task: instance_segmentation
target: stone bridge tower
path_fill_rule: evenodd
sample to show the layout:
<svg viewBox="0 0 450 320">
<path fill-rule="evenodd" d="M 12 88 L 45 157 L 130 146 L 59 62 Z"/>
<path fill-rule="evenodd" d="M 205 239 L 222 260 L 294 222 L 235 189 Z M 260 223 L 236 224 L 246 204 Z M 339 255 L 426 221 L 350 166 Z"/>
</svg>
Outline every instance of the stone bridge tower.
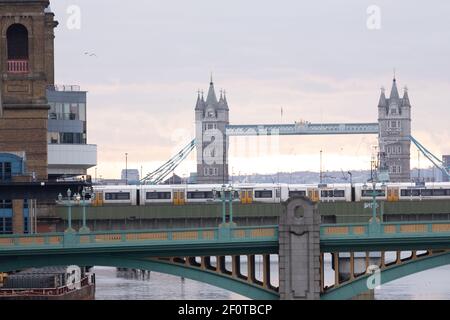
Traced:
<svg viewBox="0 0 450 320">
<path fill-rule="evenodd" d="M 217 99 L 213 81 L 211 76 L 210 86 L 206 100 L 199 91 L 195 111 L 196 133 L 197 169 L 197 184 L 217 183 L 219 184 L 228 183 L 229 178 L 228 171 L 228 139 L 225 132 L 226 127 L 229 123 L 229 108 L 225 92 L 221 92 L 219 101 Z"/>
<path fill-rule="evenodd" d="M 390 181 L 395 182 L 411 182 L 410 170 L 411 122 L 411 107 L 406 87 L 402 98 L 400 98 L 397 87 L 396 79 L 394 77 L 389 99 L 387 99 L 383 88 L 382 90 L 378 106 L 378 119 L 380 127 L 379 140 L 380 162 L 380 166 L 389 170 Z"/>
<path fill-rule="evenodd" d="M 26 159 L 26 172 L 39 180 L 47 180 L 47 135 L 48 105 L 46 95 L 46 89 L 49 84 L 54 84 L 54 29 L 57 25 L 49 6 L 49 0 L 0 0 L 0 88 L 2 105 L 0 115 L 0 151 L 5 152 L 24 152 Z"/>
</svg>

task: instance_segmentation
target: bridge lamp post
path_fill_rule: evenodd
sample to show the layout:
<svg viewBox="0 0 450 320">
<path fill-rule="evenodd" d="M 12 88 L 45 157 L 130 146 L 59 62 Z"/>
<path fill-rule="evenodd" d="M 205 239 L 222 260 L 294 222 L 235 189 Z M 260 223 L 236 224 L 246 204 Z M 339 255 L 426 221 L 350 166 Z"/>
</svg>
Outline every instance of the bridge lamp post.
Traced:
<svg viewBox="0 0 450 320">
<path fill-rule="evenodd" d="M 67 199 L 68 215 L 68 227 L 65 231 L 65 233 L 75 233 L 75 231 L 72 227 L 72 220 L 71 201 L 71 197 L 72 193 L 70 189 L 68 189 L 67 192 Z M 58 196 L 59 201 L 63 201 L 63 197 L 61 193 Z"/>
<path fill-rule="evenodd" d="M 372 190 L 371 194 L 372 198 L 372 217 L 371 222 L 372 224 L 376 224 L 377 222 L 377 202 L 376 197 L 378 196 L 382 196 L 384 195 L 383 190 L 380 192 L 379 193 L 376 189 L 376 181 L 374 180 L 372 180 Z M 367 189 L 367 185 L 365 185 L 364 184 L 363 189 Z M 384 183 L 380 186 L 383 188 L 384 188 L 385 184 Z"/>
<path fill-rule="evenodd" d="M 80 228 L 79 232 L 82 233 L 86 233 L 90 232 L 90 229 L 87 227 L 86 222 L 86 203 L 85 199 L 86 195 L 86 191 L 83 187 L 82 194 L 82 199 L 83 217 L 83 224 L 82 228 Z"/>
<path fill-rule="evenodd" d="M 226 222 L 226 207 L 225 190 L 225 185 L 222 185 L 220 193 L 220 195 L 222 203 L 222 224 L 225 224 Z M 217 191 L 214 187 L 213 192 L 213 196 L 215 200 L 217 197 Z"/>
<path fill-rule="evenodd" d="M 235 191 L 231 185 L 230 185 L 228 189 L 229 193 L 229 205 L 230 211 L 229 209 L 230 215 L 230 224 L 234 223 L 233 222 L 233 205 L 232 205 L 234 197 L 234 191 Z"/>
</svg>

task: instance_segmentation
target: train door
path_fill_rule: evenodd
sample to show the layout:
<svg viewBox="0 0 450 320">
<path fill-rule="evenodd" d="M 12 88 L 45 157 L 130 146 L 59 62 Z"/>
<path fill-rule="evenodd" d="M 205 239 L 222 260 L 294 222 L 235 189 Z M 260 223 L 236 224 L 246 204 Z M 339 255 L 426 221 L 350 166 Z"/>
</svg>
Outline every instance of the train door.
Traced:
<svg viewBox="0 0 450 320">
<path fill-rule="evenodd" d="M 93 206 L 103 206 L 103 192 L 99 191 L 101 192 L 96 192 L 94 193 L 95 199 L 93 201 Z"/>
<path fill-rule="evenodd" d="M 397 187 L 388 187 L 387 190 L 387 200 L 390 202 L 394 202 L 399 201 L 399 188 Z"/>
<path fill-rule="evenodd" d="M 241 189 L 240 193 L 241 203 L 244 204 L 251 204 L 253 201 L 253 189 Z"/>
<path fill-rule="evenodd" d="M 309 197 L 311 201 L 318 202 L 319 200 L 319 189 L 311 188 L 312 189 L 308 189 L 308 197 Z"/>
<path fill-rule="evenodd" d="M 175 189 L 173 192 L 173 204 L 176 205 L 184 205 L 185 203 L 185 191 L 182 189 Z"/>
</svg>

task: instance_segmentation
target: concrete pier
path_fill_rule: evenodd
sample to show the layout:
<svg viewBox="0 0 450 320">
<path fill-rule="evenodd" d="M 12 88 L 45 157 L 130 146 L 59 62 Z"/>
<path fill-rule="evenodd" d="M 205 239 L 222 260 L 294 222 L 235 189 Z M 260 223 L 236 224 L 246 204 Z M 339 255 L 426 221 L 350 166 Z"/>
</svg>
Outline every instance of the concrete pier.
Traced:
<svg viewBox="0 0 450 320">
<path fill-rule="evenodd" d="M 287 201 L 284 205 L 282 215 L 280 216 L 279 233 L 279 287 L 280 299 L 285 300 L 315 300 L 320 299 L 320 226 L 321 218 L 316 204 L 305 198 L 294 198 Z"/>
</svg>

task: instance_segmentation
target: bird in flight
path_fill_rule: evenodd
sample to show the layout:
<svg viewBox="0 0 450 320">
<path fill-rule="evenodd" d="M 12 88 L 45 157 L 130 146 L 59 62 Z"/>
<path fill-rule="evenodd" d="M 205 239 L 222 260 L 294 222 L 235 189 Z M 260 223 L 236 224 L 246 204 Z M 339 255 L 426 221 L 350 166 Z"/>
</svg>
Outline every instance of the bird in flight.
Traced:
<svg viewBox="0 0 450 320">
<path fill-rule="evenodd" d="M 91 57 L 95 56 L 96 57 L 98 56 L 94 53 L 89 52 L 85 52 L 84 54 L 89 56 Z"/>
</svg>

